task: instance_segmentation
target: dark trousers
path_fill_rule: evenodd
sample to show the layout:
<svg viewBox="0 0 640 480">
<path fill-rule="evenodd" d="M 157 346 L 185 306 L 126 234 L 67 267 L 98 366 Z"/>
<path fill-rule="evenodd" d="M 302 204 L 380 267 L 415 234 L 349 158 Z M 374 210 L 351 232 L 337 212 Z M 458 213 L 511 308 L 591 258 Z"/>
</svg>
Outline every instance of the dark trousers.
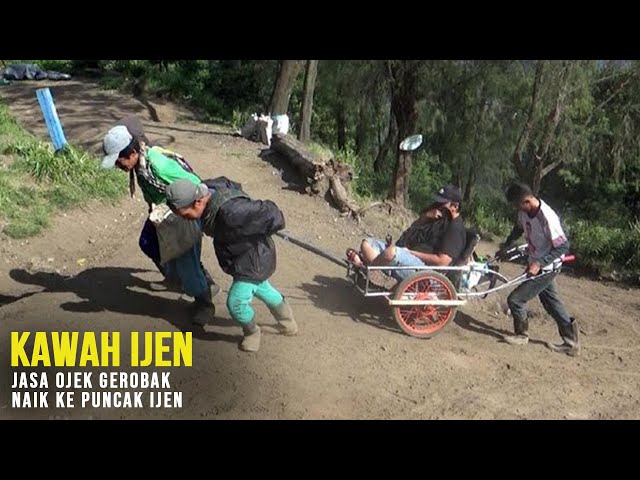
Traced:
<svg viewBox="0 0 640 480">
<path fill-rule="evenodd" d="M 559 327 L 571 324 L 571 319 L 558 295 L 555 280 L 560 271 L 555 272 L 542 275 L 537 278 L 527 281 L 518 286 L 508 297 L 507 301 L 513 317 L 515 333 L 520 335 L 527 334 L 528 329 L 527 312 L 526 304 L 535 297 L 538 296 L 546 312 L 553 317 Z"/>
</svg>

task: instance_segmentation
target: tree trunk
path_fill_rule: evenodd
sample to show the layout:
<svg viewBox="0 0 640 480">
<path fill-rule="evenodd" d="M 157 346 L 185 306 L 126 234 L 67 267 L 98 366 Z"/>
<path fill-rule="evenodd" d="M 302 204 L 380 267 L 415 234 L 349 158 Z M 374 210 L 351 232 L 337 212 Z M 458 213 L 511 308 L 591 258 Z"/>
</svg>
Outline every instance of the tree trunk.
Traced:
<svg viewBox="0 0 640 480">
<path fill-rule="evenodd" d="M 364 101 L 360 103 L 358 111 L 358 122 L 355 135 L 355 153 L 358 157 L 363 153 L 364 149 L 364 145 L 366 140 L 366 114 L 365 103 Z"/>
<path fill-rule="evenodd" d="M 300 70 L 301 62 L 297 60 L 281 60 L 279 66 L 279 72 L 274 87 L 269 106 L 269 111 L 271 115 L 287 114 L 290 99 L 294 84 Z"/>
<path fill-rule="evenodd" d="M 337 137 L 337 144 L 339 150 L 344 150 L 346 146 L 346 117 L 344 103 L 339 101 L 335 108 L 336 123 Z"/>
<path fill-rule="evenodd" d="M 318 60 L 307 60 L 305 78 L 301 117 L 301 127 L 299 136 L 299 140 L 304 143 L 308 143 L 311 137 L 310 130 L 311 119 L 313 108 L 313 98 L 318 66 Z"/>
<path fill-rule="evenodd" d="M 393 145 L 398 144 L 397 135 L 397 130 L 396 123 L 394 115 L 390 112 L 389 117 L 389 126 L 387 134 L 385 139 L 378 152 L 373 164 L 373 169 L 376 174 L 381 172 L 386 158 Z"/>
<path fill-rule="evenodd" d="M 545 169 L 545 162 L 548 153 L 561 117 L 568 86 L 569 65 L 567 63 L 564 67 L 560 77 L 560 83 L 553 107 L 547 118 L 547 121 L 541 144 L 533 156 L 533 173 L 531 182 L 533 193 L 538 194 L 540 189 L 542 178 L 554 168 L 561 163 L 556 161 L 551 169 L 549 164 Z"/>
<path fill-rule="evenodd" d="M 390 198 L 392 200 L 399 205 L 406 206 L 408 199 L 408 194 L 409 178 L 411 171 L 411 152 L 405 152 L 398 149 L 397 160 L 393 187 Z"/>
<path fill-rule="evenodd" d="M 473 189 L 475 185 L 476 179 L 476 174 L 478 167 L 477 160 L 472 154 L 471 161 L 469 167 L 466 183 L 463 196 L 463 204 L 468 205 L 470 202 L 473 193 Z"/>
<path fill-rule="evenodd" d="M 348 165 L 336 162 L 332 159 L 326 161 L 311 152 L 303 143 L 288 135 L 278 134 L 273 134 L 272 146 L 273 150 L 281 154 L 301 175 L 305 179 L 306 191 L 311 194 L 323 197 L 330 201 L 343 213 L 350 213 L 359 220 L 358 208 L 352 200 L 345 186 L 353 179 L 353 169 Z"/>
<path fill-rule="evenodd" d="M 391 108 L 397 122 L 398 130 L 398 141 L 410 135 L 415 134 L 418 119 L 417 98 L 418 61 L 393 61 L 388 63 L 389 76 L 391 81 Z M 412 164 L 411 152 L 403 152 L 397 147 L 397 158 L 392 189 L 389 195 L 389 199 L 402 206 L 406 206 L 408 201 L 408 190 Z"/>
<path fill-rule="evenodd" d="M 537 61 L 535 75 L 532 91 L 532 97 L 526 122 L 520 135 L 517 141 L 512 160 L 515 171 L 522 180 L 526 179 L 528 175 L 526 163 L 523 159 L 523 154 L 528 144 L 529 137 L 533 129 L 535 121 L 534 117 L 538 107 L 540 89 L 545 65 L 545 61 Z"/>
<path fill-rule="evenodd" d="M 308 184 L 312 184 L 320 179 L 325 163 L 321 158 L 313 153 L 303 144 L 290 135 L 273 134 L 271 148 L 285 157 L 289 162 L 305 179 Z"/>
</svg>

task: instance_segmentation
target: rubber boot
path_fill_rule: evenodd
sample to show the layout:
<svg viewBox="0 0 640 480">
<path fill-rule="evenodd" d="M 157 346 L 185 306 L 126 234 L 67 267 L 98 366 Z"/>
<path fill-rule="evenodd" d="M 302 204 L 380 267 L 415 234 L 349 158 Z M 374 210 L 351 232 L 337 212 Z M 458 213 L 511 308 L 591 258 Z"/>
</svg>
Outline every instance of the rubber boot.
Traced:
<svg viewBox="0 0 640 480">
<path fill-rule="evenodd" d="M 269 309 L 277 321 L 280 329 L 281 333 L 288 336 L 292 336 L 298 334 L 298 327 L 289 304 L 284 299 L 281 304 L 275 307 Z"/>
<path fill-rule="evenodd" d="M 192 304 L 192 315 L 191 319 L 193 323 L 202 327 L 214 319 L 215 315 L 215 307 L 212 301 L 212 296 L 211 291 L 207 289 L 204 295 L 195 298 Z"/>
<path fill-rule="evenodd" d="M 572 316 L 570 324 L 562 323 L 558 323 L 558 330 L 563 341 L 562 344 L 547 343 L 547 347 L 553 351 L 559 353 L 563 353 L 572 356 L 577 356 L 580 352 L 580 347 L 578 333 L 578 328 L 576 320 Z"/>
<path fill-rule="evenodd" d="M 240 344 L 240 349 L 247 352 L 257 352 L 260 346 L 261 330 L 259 326 L 253 320 L 248 324 L 242 326 L 244 335 L 242 342 Z"/>
<path fill-rule="evenodd" d="M 528 344 L 529 339 L 528 330 L 528 319 L 519 320 L 514 317 L 513 319 L 514 323 L 514 329 L 515 335 L 507 335 L 503 336 L 503 340 L 507 343 L 511 345 L 524 345 Z"/>
</svg>

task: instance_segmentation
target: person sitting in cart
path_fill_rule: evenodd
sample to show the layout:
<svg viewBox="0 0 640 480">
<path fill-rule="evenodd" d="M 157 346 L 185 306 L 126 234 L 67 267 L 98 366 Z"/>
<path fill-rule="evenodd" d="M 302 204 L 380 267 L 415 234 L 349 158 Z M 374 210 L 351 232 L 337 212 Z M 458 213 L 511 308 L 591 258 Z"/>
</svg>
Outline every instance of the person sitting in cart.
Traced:
<svg viewBox="0 0 640 480">
<path fill-rule="evenodd" d="M 373 266 L 447 266 L 459 258 L 465 248 L 466 240 L 466 232 L 463 219 L 460 213 L 461 195 L 459 188 L 452 185 L 447 185 L 439 190 L 433 199 L 434 203 L 422 212 L 421 216 L 403 233 L 395 244 L 374 238 L 367 238 L 362 241 L 360 254 L 353 249 L 347 249 L 347 258 L 356 266 L 368 265 Z M 403 280 L 414 274 L 416 270 L 407 269 L 391 270 L 391 275 L 399 281 Z"/>
</svg>

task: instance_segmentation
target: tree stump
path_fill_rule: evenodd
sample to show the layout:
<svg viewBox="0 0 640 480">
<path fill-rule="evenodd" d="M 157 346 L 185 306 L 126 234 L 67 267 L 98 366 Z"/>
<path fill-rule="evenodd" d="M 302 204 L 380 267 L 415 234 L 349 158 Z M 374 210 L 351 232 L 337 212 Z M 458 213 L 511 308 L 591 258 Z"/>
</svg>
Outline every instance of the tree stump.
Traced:
<svg viewBox="0 0 640 480">
<path fill-rule="evenodd" d="M 276 152 L 282 155 L 290 164 L 305 180 L 307 193 L 331 199 L 337 208 L 344 214 L 355 213 L 358 209 L 349 195 L 346 186 L 353 178 L 353 170 L 351 166 L 337 162 L 333 159 L 325 160 L 312 152 L 301 142 L 291 136 L 278 133 L 272 136 L 271 148 Z"/>
</svg>

